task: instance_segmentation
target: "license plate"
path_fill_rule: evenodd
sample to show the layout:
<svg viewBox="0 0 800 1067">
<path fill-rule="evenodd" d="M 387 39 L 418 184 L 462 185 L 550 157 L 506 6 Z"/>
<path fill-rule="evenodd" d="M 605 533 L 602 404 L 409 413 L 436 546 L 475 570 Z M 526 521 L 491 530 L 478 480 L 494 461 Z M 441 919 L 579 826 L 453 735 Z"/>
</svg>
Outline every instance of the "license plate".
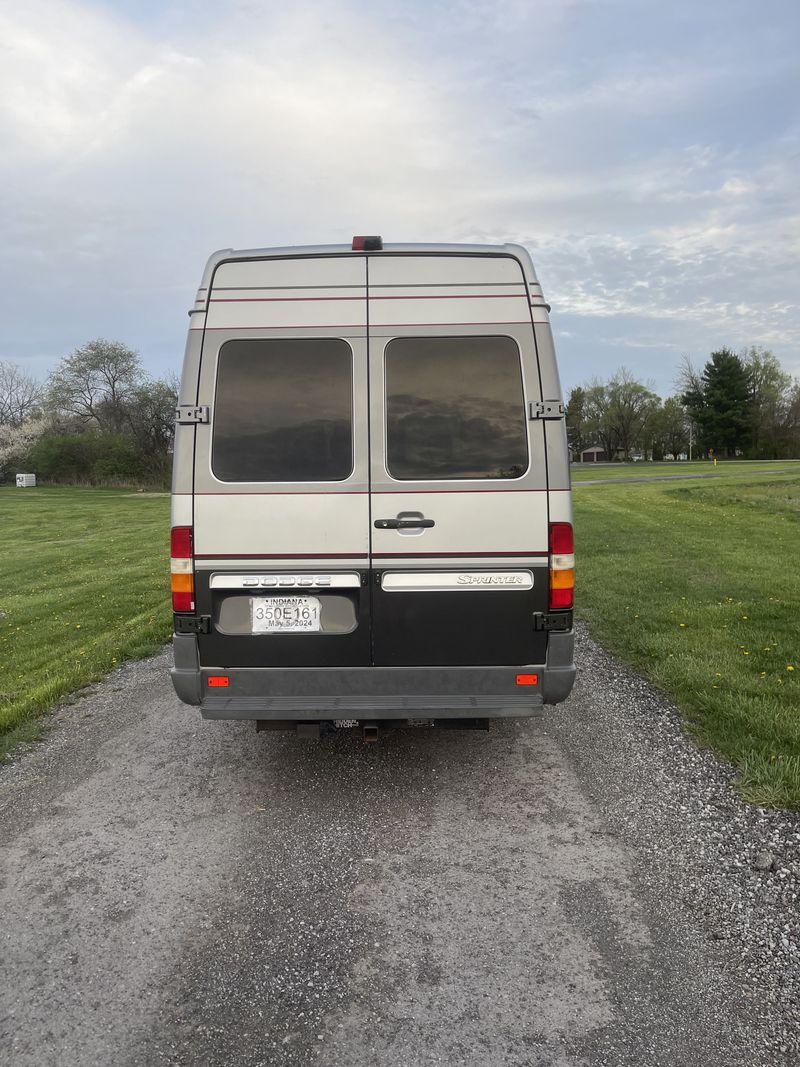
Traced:
<svg viewBox="0 0 800 1067">
<path fill-rule="evenodd" d="M 273 596 L 275 597 L 252 598 L 252 633 L 287 633 L 316 632 L 320 631 L 321 602 L 318 598 L 307 596 Z"/>
</svg>

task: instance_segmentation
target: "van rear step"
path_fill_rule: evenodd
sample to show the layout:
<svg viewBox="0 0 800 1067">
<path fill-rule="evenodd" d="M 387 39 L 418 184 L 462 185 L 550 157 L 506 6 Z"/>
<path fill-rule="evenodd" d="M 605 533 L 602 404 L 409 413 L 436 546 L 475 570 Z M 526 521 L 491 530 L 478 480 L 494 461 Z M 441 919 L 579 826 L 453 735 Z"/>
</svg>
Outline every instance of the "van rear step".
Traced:
<svg viewBox="0 0 800 1067">
<path fill-rule="evenodd" d="M 523 718 L 542 713 L 542 696 L 537 690 L 520 694 L 492 694 L 477 696 L 455 694 L 423 696 L 383 695 L 331 697 L 278 697 L 247 695 L 236 697 L 215 694 L 206 696 L 200 705 L 203 718 L 310 721 L 315 722 L 357 718 L 361 721 L 373 720 L 430 718 L 439 719 L 459 719 L 471 717 Z"/>
<path fill-rule="evenodd" d="M 486 718 L 452 718 L 448 719 L 410 719 L 384 720 L 379 724 L 373 721 L 346 720 L 309 722 L 290 720 L 255 720 L 256 732 L 294 731 L 299 737 L 318 739 L 334 735 L 343 729 L 354 729 L 361 728 L 363 742 L 368 743 L 378 742 L 380 730 L 414 728 L 423 726 L 444 729 L 478 730 L 488 732 L 490 728 L 490 720 Z"/>
</svg>

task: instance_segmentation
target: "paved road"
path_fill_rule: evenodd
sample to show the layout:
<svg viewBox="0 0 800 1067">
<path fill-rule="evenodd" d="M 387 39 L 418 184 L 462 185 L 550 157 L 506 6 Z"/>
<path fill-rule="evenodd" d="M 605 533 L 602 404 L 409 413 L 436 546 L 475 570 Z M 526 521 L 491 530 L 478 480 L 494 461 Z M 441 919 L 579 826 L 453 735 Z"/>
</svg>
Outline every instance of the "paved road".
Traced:
<svg viewBox="0 0 800 1067">
<path fill-rule="evenodd" d="M 607 729 L 591 727 L 600 681 L 586 669 L 570 703 L 541 720 L 495 725 L 490 734 L 418 731 L 397 733 L 367 747 L 349 733 L 323 743 L 255 732 L 251 725 L 205 723 L 172 696 L 164 656 L 127 667 L 58 715 L 49 739 L 0 771 L 1 932 L 0 1060 L 12 1065 L 317 1064 L 334 1067 L 421 1065 L 742 1065 L 784 1062 L 763 1043 L 771 1025 L 738 971 L 735 951 L 703 931 L 678 901 L 678 870 L 669 884 L 604 816 L 605 797 L 627 788 L 611 753 L 629 752 Z"/>
</svg>

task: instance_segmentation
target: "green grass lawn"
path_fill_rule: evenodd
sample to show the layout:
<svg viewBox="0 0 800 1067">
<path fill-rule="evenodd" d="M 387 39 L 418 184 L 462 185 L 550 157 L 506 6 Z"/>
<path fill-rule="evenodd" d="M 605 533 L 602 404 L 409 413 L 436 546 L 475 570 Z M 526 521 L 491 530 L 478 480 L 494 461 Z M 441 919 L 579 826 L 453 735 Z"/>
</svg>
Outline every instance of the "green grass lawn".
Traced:
<svg viewBox="0 0 800 1067">
<path fill-rule="evenodd" d="M 738 768 L 737 785 L 744 797 L 763 806 L 800 808 L 800 567 L 800 473 L 663 484 L 579 486 L 574 493 L 579 611 L 598 640 L 673 696 L 697 737 L 731 760 Z"/>
<path fill-rule="evenodd" d="M 579 611 L 601 643 L 652 679 L 677 701 L 699 739 L 736 763 L 741 794 L 760 805 L 800 808 L 800 567 L 800 465 L 797 474 L 763 474 L 710 481 L 577 486 L 575 493 Z M 0 488 L 0 750 L 37 732 L 37 716 L 67 694 L 98 679 L 124 659 L 149 654 L 170 638 L 171 622 L 168 588 L 168 495 L 94 489 Z"/>
<path fill-rule="evenodd" d="M 145 655 L 161 646 L 171 635 L 168 556 L 169 494 L 138 493 L 128 490 L 1 487 L 0 492 L 0 751 L 37 732 L 36 715 L 70 692 L 95 681 L 125 659 Z"/>
<path fill-rule="evenodd" d="M 751 461 L 731 460 L 719 461 L 716 467 L 711 461 L 701 461 L 616 463 L 608 465 L 598 465 L 591 463 L 572 465 L 572 478 L 575 483 L 591 480 L 612 480 L 621 478 L 648 477 L 687 476 L 701 474 L 717 474 L 768 473 L 778 470 L 791 470 L 800 474 L 800 460 L 772 461 Z"/>
</svg>

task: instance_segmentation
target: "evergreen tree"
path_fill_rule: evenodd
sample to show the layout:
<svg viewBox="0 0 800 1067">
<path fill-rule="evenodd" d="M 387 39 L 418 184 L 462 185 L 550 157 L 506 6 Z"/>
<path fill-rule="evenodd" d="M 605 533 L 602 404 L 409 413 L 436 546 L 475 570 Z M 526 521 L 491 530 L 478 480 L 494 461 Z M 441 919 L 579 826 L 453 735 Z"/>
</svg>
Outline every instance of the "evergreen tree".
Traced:
<svg viewBox="0 0 800 1067">
<path fill-rule="evenodd" d="M 727 348 L 722 348 L 711 355 L 694 387 L 686 391 L 682 399 L 698 427 L 703 448 L 730 457 L 748 448 L 751 438 L 752 424 L 749 375 L 743 360 Z"/>
</svg>

